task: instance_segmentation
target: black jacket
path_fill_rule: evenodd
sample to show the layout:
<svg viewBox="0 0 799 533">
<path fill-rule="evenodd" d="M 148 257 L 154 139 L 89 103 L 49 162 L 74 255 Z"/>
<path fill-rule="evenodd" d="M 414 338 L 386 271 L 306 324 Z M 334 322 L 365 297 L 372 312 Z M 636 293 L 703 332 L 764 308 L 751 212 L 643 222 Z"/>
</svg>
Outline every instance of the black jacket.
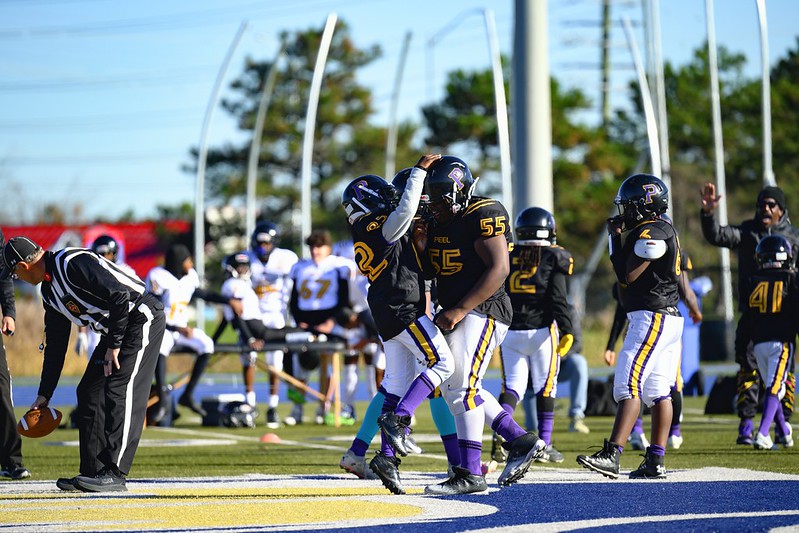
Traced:
<svg viewBox="0 0 799 533">
<path fill-rule="evenodd" d="M 796 262 L 797 251 L 799 246 L 799 229 L 791 225 L 787 211 L 783 215 L 779 222 L 767 228 L 754 218 L 744 221 L 738 225 L 720 226 L 714 212 L 707 215 L 700 209 L 700 216 L 703 234 L 707 241 L 713 245 L 737 250 L 738 260 L 738 303 L 740 311 L 746 311 L 748 304 L 748 281 L 757 269 L 755 254 L 756 247 L 760 239 L 771 234 L 777 234 L 782 235 L 788 239 L 794 252 L 794 262 Z"/>
</svg>

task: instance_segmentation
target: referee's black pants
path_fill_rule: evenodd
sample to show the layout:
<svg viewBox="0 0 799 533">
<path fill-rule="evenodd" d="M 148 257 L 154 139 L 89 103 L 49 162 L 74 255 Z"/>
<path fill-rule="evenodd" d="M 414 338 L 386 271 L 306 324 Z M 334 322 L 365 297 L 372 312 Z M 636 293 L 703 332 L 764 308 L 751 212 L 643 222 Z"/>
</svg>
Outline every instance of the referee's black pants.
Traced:
<svg viewBox="0 0 799 533">
<path fill-rule="evenodd" d="M 21 438 L 16 429 L 17 422 L 13 406 L 11 392 L 11 380 L 5 348 L 0 339 L 0 467 L 11 468 L 22 464 L 22 447 Z"/>
<path fill-rule="evenodd" d="M 80 475 L 93 476 L 104 467 L 115 469 L 127 475 L 131 468 L 143 428 L 149 395 L 166 322 L 161 301 L 149 294 L 144 294 L 129 315 L 129 320 L 118 358 L 120 369 L 114 369 L 109 377 L 104 377 L 103 362 L 107 346 L 106 338 L 102 337 L 77 388 L 78 420 L 80 443 Z"/>
</svg>

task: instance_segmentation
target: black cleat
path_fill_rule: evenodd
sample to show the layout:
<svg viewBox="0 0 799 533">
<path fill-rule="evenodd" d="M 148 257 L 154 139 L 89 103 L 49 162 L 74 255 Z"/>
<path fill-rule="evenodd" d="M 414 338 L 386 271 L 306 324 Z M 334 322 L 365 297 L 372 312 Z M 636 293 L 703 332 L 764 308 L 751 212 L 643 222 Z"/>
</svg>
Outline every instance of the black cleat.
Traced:
<svg viewBox="0 0 799 533">
<path fill-rule="evenodd" d="M 379 416 L 377 423 L 388 440 L 395 452 L 402 456 L 407 456 L 409 452 L 406 446 L 405 437 L 406 439 L 406 429 L 410 426 L 411 416 L 399 416 L 392 412 L 386 412 Z"/>
<path fill-rule="evenodd" d="M 80 490 L 75 484 L 75 477 L 71 478 L 60 478 L 56 481 L 56 485 L 60 490 L 65 491 L 76 491 Z"/>
<path fill-rule="evenodd" d="M 377 452 L 374 458 L 370 461 L 369 466 L 371 470 L 382 482 L 385 487 L 395 494 L 402 495 L 406 493 L 401 481 L 398 469 L 401 462 L 400 458 L 387 456 L 382 452 Z"/>
<path fill-rule="evenodd" d="M 508 458 L 508 452 L 503 445 L 506 442 L 504 438 L 496 432 L 493 433 L 492 442 L 491 457 L 494 462 L 499 463 L 505 463 Z"/>
<path fill-rule="evenodd" d="M 30 478 L 31 474 L 29 470 L 22 465 L 18 464 L 0 469 L 0 477 L 6 477 L 12 480 L 20 480 Z"/>
<path fill-rule="evenodd" d="M 469 470 L 459 467 L 453 467 L 454 475 L 444 482 L 434 485 L 430 485 L 425 488 L 425 494 L 438 495 L 450 495 L 467 494 L 487 491 L 488 487 L 484 477 L 480 475 L 471 474 Z"/>
<path fill-rule="evenodd" d="M 505 467 L 498 479 L 499 486 L 508 486 L 523 478 L 533 461 L 542 456 L 547 444 L 534 433 L 529 432 L 513 440 L 510 444 L 510 450 Z"/>
<path fill-rule="evenodd" d="M 127 491 L 125 476 L 118 472 L 114 472 L 108 468 L 104 468 L 93 477 L 83 476 L 78 476 L 74 478 L 73 485 L 78 489 L 84 492 L 106 492 Z"/>
<path fill-rule="evenodd" d="M 180 405 L 188 408 L 195 413 L 202 417 L 206 417 L 207 415 L 206 411 L 189 395 L 184 394 L 179 398 L 178 403 Z"/>
<path fill-rule="evenodd" d="M 619 478 L 619 463 L 620 453 L 615 443 L 605 439 L 603 449 L 590 456 L 578 455 L 576 460 L 579 464 L 588 469 L 600 473 L 608 478 L 615 479 Z"/>
<path fill-rule="evenodd" d="M 276 408 L 268 408 L 266 416 L 266 427 L 273 429 L 279 428 L 281 424 L 281 420 Z"/>
<path fill-rule="evenodd" d="M 664 457 L 655 455 L 653 454 L 647 449 L 644 459 L 638 468 L 629 474 L 629 478 L 642 479 L 664 479 L 667 477 L 664 462 Z"/>
</svg>

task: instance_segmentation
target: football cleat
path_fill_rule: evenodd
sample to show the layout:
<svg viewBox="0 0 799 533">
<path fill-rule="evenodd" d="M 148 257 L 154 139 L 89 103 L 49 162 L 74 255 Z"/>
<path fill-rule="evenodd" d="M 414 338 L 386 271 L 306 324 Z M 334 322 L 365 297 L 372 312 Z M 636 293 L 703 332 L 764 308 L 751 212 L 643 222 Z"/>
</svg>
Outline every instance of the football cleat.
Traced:
<svg viewBox="0 0 799 533">
<path fill-rule="evenodd" d="M 446 496 L 447 495 L 467 494 L 487 491 L 488 487 L 484 477 L 480 475 L 472 474 L 469 470 L 459 467 L 453 467 L 454 475 L 442 483 L 427 486 L 425 489 L 425 494 Z"/>
<path fill-rule="evenodd" d="M 380 479 L 385 487 L 395 494 L 401 495 L 406 493 L 401 481 L 398 469 L 401 462 L 400 458 L 387 456 L 382 452 L 377 452 L 374 458 L 370 461 L 369 466 L 370 470 Z"/>
<path fill-rule="evenodd" d="M 206 411 L 196 402 L 192 396 L 184 394 L 179 398 L 178 403 L 180 405 L 188 408 L 192 411 L 198 415 L 202 417 L 206 417 L 207 415 Z"/>
<path fill-rule="evenodd" d="M 499 486 L 508 486 L 523 478 L 532 463 L 541 456 L 546 448 L 546 443 L 542 440 L 534 433 L 529 432 L 513 440 L 510 444 L 510 450 L 505 467 L 498 479 Z"/>
<path fill-rule="evenodd" d="M 676 450 L 680 448 L 682 444 L 684 439 L 681 435 L 671 435 L 668 437 L 667 444 L 668 448 Z"/>
<path fill-rule="evenodd" d="M 409 454 L 419 455 L 423 453 L 423 450 L 409 434 L 406 434 L 405 439 L 405 446 Z"/>
<path fill-rule="evenodd" d="M 348 450 L 342 457 L 339 464 L 340 468 L 352 474 L 361 479 L 377 479 L 376 475 L 367 467 L 365 457 L 355 455 L 352 450 Z"/>
<path fill-rule="evenodd" d="M 638 468 L 630 473 L 628 477 L 635 479 L 666 479 L 666 470 L 664 464 L 664 457 L 655 455 L 648 450 L 647 449 L 644 459 Z"/>
<path fill-rule="evenodd" d="M 773 442 L 770 436 L 762 434 L 758 432 L 755 437 L 753 441 L 753 445 L 754 449 L 759 450 L 777 450 L 778 446 Z"/>
<path fill-rule="evenodd" d="M 547 463 L 561 463 L 565 460 L 563 454 L 556 449 L 551 445 L 550 445 L 545 448 L 540 457 L 535 459 L 536 462 Z"/>
<path fill-rule="evenodd" d="M 588 469 L 600 473 L 608 478 L 615 479 L 619 478 L 619 463 L 620 453 L 616 444 L 606 439 L 605 438 L 603 448 L 590 456 L 578 455 L 576 460 L 579 464 Z"/>
<path fill-rule="evenodd" d="M 582 418 L 572 418 L 568 430 L 570 432 L 574 432 L 584 434 L 590 433 L 590 428 L 587 426 Z"/>
<path fill-rule="evenodd" d="M 497 463 L 505 463 L 508 457 L 508 452 L 503 445 L 505 444 L 505 439 L 500 435 L 496 431 L 493 434 L 492 440 L 491 459 Z"/>
<path fill-rule="evenodd" d="M 788 431 L 786 434 L 780 436 L 775 440 L 777 444 L 781 444 L 785 448 L 790 448 L 794 446 L 794 441 L 792 437 L 792 426 L 789 424 L 787 425 Z"/>
<path fill-rule="evenodd" d="M 31 474 L 29 470 L 20 464 L 9 467 L 3 467 L 0 471 L 0 476 L 9 478 L 13 480 L 18 480 L 30 478 Z"/>
<path fill-rule="evenodd" d="M 280 427 L 280 418 L 277 412 L 277 408 L 270 408 L 267 410 L 266 421 L 266 426 L 269 428 L 275 429 Z"/>
<path fill-rule="evenodd" d="M 288 426 L 294 426 L 303 423 L 303 404 L 299 403 L 295 403 L 292 409 L 291 414 L 284 419 L 284 423 Z"/>
<path fill-rule="evenodd" d="M 650 444 L 644 433 L 632 432 L 628 438 L 628 442 L 630 443 L 632 449 L 642 451 L 644 451 L 648 448 Z"/>
<path fill-rule="evenodd" d="M 406 429 L 410 426 L 411 416 L 399 416 L 390 411 L 382 414 L 378 417 L 377 422 L 383 434 L 397 454 L 403 456 L 407 456 L 409 452 L 406 446 Z"/>
</svg>

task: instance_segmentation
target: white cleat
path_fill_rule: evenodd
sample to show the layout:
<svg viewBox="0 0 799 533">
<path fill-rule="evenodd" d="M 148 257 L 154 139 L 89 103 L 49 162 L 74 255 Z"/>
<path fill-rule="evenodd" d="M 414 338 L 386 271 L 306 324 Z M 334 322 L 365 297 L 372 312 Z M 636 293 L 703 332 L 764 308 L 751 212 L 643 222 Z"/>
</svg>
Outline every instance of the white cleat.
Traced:
<svg viewBox="0 0 799 533">
<path fill-rule="evenodd" d="M 777 450 L 778 446 L 774 444 L 770 436 L 764 436 L 758 432 L 755 437 L 753 444 L 754 449 L 759 450 Z"/>
<path fill-rule="evenodd" d="M 667 444 L 668 448 L 676 450 L 680 448 L 682 444 L 684 439 L 681 435 L 672 435 L 668 437 Z"/>
<path fill-rule="evenodd" d="M 628 441 L 633 449 L 636 450 L 644 451 L 651 445 L 643 432 L 641 433 L 633 433 L 629 436 Z"/>
</svg>

